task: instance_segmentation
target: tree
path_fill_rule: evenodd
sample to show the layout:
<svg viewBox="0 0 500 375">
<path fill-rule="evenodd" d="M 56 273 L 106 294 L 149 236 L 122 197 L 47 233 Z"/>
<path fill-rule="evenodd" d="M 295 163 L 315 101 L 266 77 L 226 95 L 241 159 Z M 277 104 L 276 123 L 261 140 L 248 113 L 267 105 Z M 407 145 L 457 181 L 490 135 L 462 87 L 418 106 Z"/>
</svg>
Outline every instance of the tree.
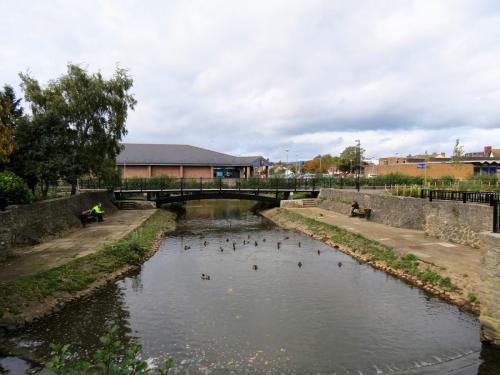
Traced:
<svg viewBox="0 0 500 375">
<path fill-rule="evenodd" d="M 51 112 L 47 112 L 37 116 L 32 119 L 26 118 L 19 122 L 14 134 L 15 150 L 12 156 L 12 168 L 19 175 L 23 177 L 33 191 L 36 185 L 39 184 L 41 192 L 43 198 L 46 198 L 50 186 L 56 184 L 62 174 L 67 168 L 68 159 L 66 158 L 67 146 L 71 141 L 73 137 L 73 132 L 61 118 Z"/>
<path fill-rule="evenodd" d="M 9 156 L 14 150 L 14 146 L 12 140 L 13 132 L 16 126 L 17 121 L 23 116 L 23 110 L 20 104 L 21 99 L 17 99 L 14 91 L 11 86 L 5 85 L 3 91 L 0 90 L 0 165 L 5 164 L 9 161 Z"/>
<path fill-rule="evenodd" d="M 120 142 L 127 132 L 125 124 L 127 119 L 128 109 L 134 109 L 136 102 L 134 96 L 128 92 L 132 87 L 133 81 L 127 74 L 126 70 L 117 68 L 112 78 L 108 80 L 104 79 L 101 73 L 89 73 L 78 65 L 68 64 L 67 73 L 55 80 L 49 81 L 46 87 L 42 88 L 37 80 L 26 74 L 20 74 L 26 100 L 30 103 L 34 120 L 38 116 L 49 113 L 64 122 L 71 131 L 72 136 L 65 148 L 65 166 L 61 176 L 72 185 L 72 194 L 76 193 L 76 186 L 78 178 L 88 174 L 99 175 L 108 170 L 110 160 L 114 162 L 121 149 Z"/>
<path fill-rule="evenodd" d="M 312 173 L 316 172 L 319 168 L 319 160 L 315 159 L 304 162 L 303 170 L 310 173 Z"/>
<path fill-rule="evenodd" d="M 357 170 L 361 164 L 363 159 L 363 155 L 365 151 L 362 147 L 361 149 L 360 147 L 359 154 L 357 146 L 349 146 L 344 149 L 340 155 L 339 160 L 338 166 L 339 170 L 345 172 L 353 170 Z"/>
<path fill-rule="evenodd" d="M 453 151 L 452 162 L 457 164 L 461 162 L 462 162 L 464 153 L 463 146 L 462 146 L 459 144 L 460 142 L 458 138 L 457 137 Z"/>
</svg>

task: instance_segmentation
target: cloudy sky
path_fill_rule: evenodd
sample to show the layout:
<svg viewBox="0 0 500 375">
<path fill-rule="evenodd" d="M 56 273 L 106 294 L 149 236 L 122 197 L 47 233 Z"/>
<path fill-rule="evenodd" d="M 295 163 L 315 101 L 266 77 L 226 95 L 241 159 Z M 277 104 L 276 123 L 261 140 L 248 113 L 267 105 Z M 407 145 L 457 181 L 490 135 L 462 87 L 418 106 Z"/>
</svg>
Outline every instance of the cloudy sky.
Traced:
<svg viewBox="0 0 500 375">
<path fill-rule="evenodd" d="M 498 1 L 466 0 L 383 0 L 375 1 L 339 0 L 215 0 L 151 1 L 116 0 L 50 1 L 0 0 L 0 83 L 13 85 L 20 95 L 18 72 L 29 72 L 42 83 L 65 72 L 67 62 L 83 64 L 90 70 L 111 74 L 117 64 L 128 69 L 134 80 L 134 92 L 138 101 L 137 109 L 129 115 L 127 142 L 144 143 L 186 143 L 238 155 L 261 154 L 274 160 L 285 159 L 288 148 L 290 159 L 307 159 L 319 153 L 339 153 L 358 138 L 370 157 L 438 151 L 451 152 L 455 139 L 459 138 L 466 151 L 480 150 L 485 144 L 500 147 L 500 5 Z"/>
</svg>

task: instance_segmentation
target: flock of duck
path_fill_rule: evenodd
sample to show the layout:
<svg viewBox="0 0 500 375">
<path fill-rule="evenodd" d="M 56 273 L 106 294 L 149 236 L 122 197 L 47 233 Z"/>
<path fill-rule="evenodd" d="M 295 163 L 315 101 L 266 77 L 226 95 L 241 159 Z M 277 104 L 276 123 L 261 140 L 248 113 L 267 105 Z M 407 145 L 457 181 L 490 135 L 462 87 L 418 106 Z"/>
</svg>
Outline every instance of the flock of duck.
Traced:
<svg viewBox="0 0 500 375">
<path fill-rule="evenodd" d="M 203 280 L 210 280 L 210 275 L 202 273 L 201 278 Z M 251 243 L 250 239 L 250 235 L 248 235 L 248 240 L 246 239 L 243 240 L 243 245 L 247 245 Z M 252 269 L 256 271 L 258 270 L 258 265 L 253 263 Z M 233 251 L 236 251 L 236 242 L 232 242 L 232 247 Z M 184 249 L 186 251 L 192 248 L 191 246 L 185 244 Z M 304 265 L 300 260 L 296 265 L 300 268 Z M 277 248 L 279 251 L 281 247 L 281 243 L 279 240 L 277 243 Z M 339 268 L 344 264 L 340 261 L 336 263 Z M 224 248 L 221 246 L 219 246 L 219 251 L 224 253 Z M 209 243 L 205 240 L 203 244 L 205 248 Z M 258 242 L 255 239 L 254 244 L 255 248 L 258 246 Z M 298 242 L 298 247 L 301 248 L 301 241 Z M 317 253 L 319 255 L 321 255 L 321 252 L 318 248 Z M 230 242 L 229 238 L 226 238 L 226 242 L 229 243 Z M 266 238 L 262 238 L 262 242 L 266 242 Z M 290 237 L 284 237 L 284 240 L 288 240 Z M 334 248 L 338 249 L 338 246 L 334 246 Z M 203 239 L 203 236 L 199 237 Z"/>
</svg>

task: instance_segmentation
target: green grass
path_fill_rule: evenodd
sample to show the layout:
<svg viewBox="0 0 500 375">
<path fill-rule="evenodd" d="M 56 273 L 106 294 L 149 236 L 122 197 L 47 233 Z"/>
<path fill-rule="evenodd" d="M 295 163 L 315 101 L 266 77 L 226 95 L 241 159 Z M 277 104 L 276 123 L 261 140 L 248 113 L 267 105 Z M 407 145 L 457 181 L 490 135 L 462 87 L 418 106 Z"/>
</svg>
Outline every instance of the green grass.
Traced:
<svg viewBox="0 0 500 375">
<path fill-rule="evenodd" d="M 31 276 L 27 276 L 3 285 L 0 289 L 0 318 L 7 312 L 17 316 L 25 307 L 35 302 L 41 303 L 48 297 L 77 292 L 86 289 L 90 284 L 127 265 L 140 264 L 151 248 L 159 232 L 173 229 L 175 225 L 175 214 L 165 210 L 158 210 L 139 227 L 121 239 L 105 246 L 97 252 L 71 261 L 61 266 Z"/>
<path fill-rule="evenodd" d="M 474 292 L 469 292 L 467 297 L 470 302 L 472 302 L 472 303 L 477 301 L 477 297 Z"/>
<path fill-rule="evenodd" d="M 448 277 L 443 277 L 429 268 L 424 271 L 419 271 L 419 260 L 414 254 L 410 253 L 399 256 L 393 248 L 376 241 L 368 239 L 359 233 L 351 232 L 330 224 L 318 221 L 284 209 L 277 209 L 279 215 L 292 222 L 305 224 L 307 228 L 317 235 L 328 238 L 336 243 L 345 245 L 354 252 L 365 255 L 369 255 L 372 260 L 381 261 L 394 268 L 403 270 L 409 274 L 415 276 L 422 281 L 430 283 L 451 291 L 459 291 L 458 287 L 452 283 Z"/>
</svg>

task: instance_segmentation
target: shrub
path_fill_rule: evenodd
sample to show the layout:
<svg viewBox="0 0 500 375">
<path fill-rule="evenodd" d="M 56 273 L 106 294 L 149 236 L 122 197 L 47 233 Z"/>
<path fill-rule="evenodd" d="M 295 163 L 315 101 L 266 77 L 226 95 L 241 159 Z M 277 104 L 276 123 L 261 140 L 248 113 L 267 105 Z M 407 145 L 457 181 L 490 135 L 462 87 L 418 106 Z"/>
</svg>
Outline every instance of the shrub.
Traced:
<svg viewBox="0 0 500 375">
<path fill-rule="evenodd" d="M 8 171 L 3 171 L 5 172 L 0 173 L 0 199 L 3 198 L 7 204 L 23 204 L 30 203 L 33 199 L 33 195 L 31 191 L 25 182 L 19 177 L 12 172 Z"/>
<path fill-rule="evenodd" d="M 469 292 L 467 297 L 469 301 L 473 303 L 473 302 L 477 301 L 477 297 L 474 292 Z"/>
</svg>

